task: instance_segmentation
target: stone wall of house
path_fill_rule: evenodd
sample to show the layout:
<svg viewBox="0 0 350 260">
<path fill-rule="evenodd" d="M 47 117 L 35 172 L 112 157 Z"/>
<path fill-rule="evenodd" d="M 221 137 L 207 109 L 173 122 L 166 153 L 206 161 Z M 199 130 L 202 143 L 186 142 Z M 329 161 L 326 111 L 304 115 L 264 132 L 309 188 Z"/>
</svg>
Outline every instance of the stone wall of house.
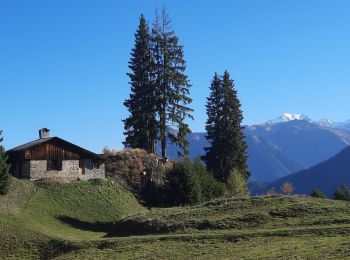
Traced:
<svg viewBox="0 0 350 260">
<path fill-rule="evenodd" d="M 81 174 L 79 175 L 79 179 L 84 180 L 93 179 L 104 178 L 105 176 L 105 164 L 101 164 L 97 167 L 99 168 L 92 167 L 88 168 L 85 168 L 85 174 Z M 87 165 L 87 163 L 84 164 Z"/>
<path fill-rule="evenodd" d="M 62 170 L 60 171 L 55 170 L 47 171 L 47 161 L 45 160 L 34 160 L 30 161 L 30 179 L 32 180 L 49 179 L 63 179 L 68 181 L 73 180 L 77 180 L 79 176 L 79 161 L 75 160 L 66 160 L 62 161 Z"/>
<path fill-rule="evenodd" d="M 102 163 L 98 169 L 85 169 L 85 175 L 79 167 L 79 160 L 62 160 L 62 170 L 60 171 L 55 170 L 47 171 L 47 160 L 31 160 L 30 163 L 30 180 L 38 180 L 42 179 L 51 180 L 60 180 L 67 181 L 80 180 L 84 180 L 100 178 L 105 178 L 105 168 Z"/>
<path fill-rule="evenodd" d="M 47 174 L 46 172 L 47 164 L 46 160 L 35 160 L 31 161 L 30 162 L 30 179 L 35 180 L 41 179 L 44 178 Z"/>
</svg>

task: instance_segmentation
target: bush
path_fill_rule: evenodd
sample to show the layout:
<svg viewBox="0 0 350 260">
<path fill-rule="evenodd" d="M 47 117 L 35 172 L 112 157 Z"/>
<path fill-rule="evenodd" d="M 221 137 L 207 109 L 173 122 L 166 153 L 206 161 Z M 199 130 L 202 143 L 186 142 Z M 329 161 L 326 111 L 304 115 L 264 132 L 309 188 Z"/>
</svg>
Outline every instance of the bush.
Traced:
<svg viewBox="0 0 350 260">
<path fill-rule="evenodd" d="M 270 188 L 267 192 L 266 195 L 267 196 L 278 196 L 279 195 L 277 191 L 276 192 L 275 187 Z"/>
<path fill-rule="evenodd" d="M 143 175 L 145 176 L 141 179 L 140 196 L 140 197 L 147 206 L 151 206 L 155 207 L 156 206 L 160 206 L 164 204 L 163 185 L 156 182 L 152 179 L 150 174 L 146 175 Z"/>
<path fill-rule="evenodd" d="M 282 184 L 281 191 L 286 194 L 291 195 L 295 189 L 295 188 L 292 183 L 293 182 L 287 182 L 289 181 L 285 182 Z"/>
<path fill-rule="evenodd" d="M 227 195 L 231 197 L 238 196 L 244 196 L 249 195 L 249 191 L 246 183 L 246 179 L 244 177 L 241 173 L 241 172 L 235 169 L 232 171 L 231 171 L 226 183 L 226 189 Z"/>
<path fill-rule="evenodd" d="M 215 180 L 212 175 L 209 174 L 204 166 L 199 159 L 192 162 L 186 158 L 185 160 L 175 163 L 173 169 L 168 170 L 166 174 L 166 184 L 165 195 L 169 205 L 194 204 L 203 202 L 223 195 L 224 191 L 224 185 Z"/>
<path fill-rule="evenodd" d="M 350 191 L 349 187 L 345 186 L 346 185 L 342 185 L 338 188 L 337 188 L 334 194 L 334 199 L 337 200 L 343 200 L 350 201 Z"/>
<path fill-rule="evenodd" d="M 195 175 L 193 171 L 193 167 L 192 163 L 188 160 L 183 161 L 175 163 L 173 169 L 168 170 L 166 173 L 166 192 L 167 201 L 170 205 L 191 204 L 195 203 L 201 200 L 200 195 L 199 183 L 196 180 Z"/>
<path fill-rule="evenodd" d="M 97 178 L 99 179 L 91 179 L 87 181 L 90 182 L 92 185 L 97 186 L 103 185 L 103 184 L 107 182 L 107 180 L 102 178 Z"/>
<path fill-rule="evenodd" d="M 225 184 L 216 180 L 212 174 L 207 171 L 206 167 L 202 164 L 201 160 L 197 159 L 193 163 L 194 170 L 199 181 L 201 189 L 201 192 L 202 202 L 210 200 L 223 196 L 225 192 Z"/>
<path fill-rule="evenodd" d="M 311 193 L 311 195 L 310 193 L 311 197 L 318 198 L 327 198 L 325 194 L 323 193 L 318 189 L 314 189 Z"/>
</svg>

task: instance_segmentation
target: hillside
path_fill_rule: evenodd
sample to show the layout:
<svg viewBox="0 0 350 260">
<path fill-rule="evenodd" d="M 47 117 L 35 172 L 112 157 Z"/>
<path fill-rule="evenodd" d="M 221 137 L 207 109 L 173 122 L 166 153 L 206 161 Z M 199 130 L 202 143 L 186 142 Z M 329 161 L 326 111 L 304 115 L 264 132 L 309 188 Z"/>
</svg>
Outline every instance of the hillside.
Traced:
<svg viewBox="0 0 350 260">
<path fill-rule="evenodd" d="M 290 257 L 294 258 L 349 257 L 350 211 L 349 203 L 345 202 L 303 197 L 258 197 L 215 200 L 198 206 L 145 210 L 140 206 L 130 193 L 107 181 L 81 182 L 65 184 L 43 183 L 35 183 L 15 179 L 11 194 L 0 197 L 0 259 L 10 258 L 25 259 L 29 258 L 82 259 L 139 259 L 228 258 L 265 259 Z"/>
<path fill-rule="evenodd" d="M 115 221 L 134 214 L 138 213 L 144 209 L 141 206 L 130 192 L 126 191 L 117 185 L 105 180 L 83 181 L 63 184 L 57 183 L 44 183 L 13 179 L 13 184 L 10 193 L 5 196 L 0 196 L 0 246 L 0 258 L 13 255 L 19 257 L 28 257 L 34 255 L 41 254 L 45 255 L 55 248 L 55 242 L 59 248 L 62 242 L 66 240 L 94 239 L 103 236 L 104 232 L 90 232 L 77 229 L 63 223 L 61 219 L 68 218 L 73 218 L 93 223 L 102 221 Z"/>
<path fill-rule="evenodd" d="M 350 147 L 348 147 L 326 161 L 319 164 L 306 170 L 301 171 L 283 178 L 277 180 L 268 186 L 268 189 L 272 187 L 276 187 L 277 188 L 281 186 L 283 182 L 287 181 L 291 181 L 296 188 L 295 192 L 299 194 L 310 194 L 313 189 L 317 188 L 324 192 L 328 197 L 332 197 L 336 188 L 343 184 L 350 185 Z M 259 193 L 263 192 L 266 190 L 261 190 L 256 192 Z M 253 194 L 255 193 L 253 190 Z"/>
<path fill-rule="evenodd" d="M 249 126 L 245 127 L 244 133 L 245 133 L 248 146 L 248 166 L 252 173 L 249 181 L 260 181 L 271 182 L 285 176 L 298 171 L 315 165 L 329 158 L 339 152 L 350 144 L 350 133 L 342 130 L 327 127 L 304 120 L 294 120 L 280 123 Z M 205 137 L 205 133 L 193 133 L 187 138 L 190 144 L 189 149 L 190 158 L 195 158 L 204 154 L 204 147 L 208 147 L 208 143 Z M 177 158 L 176 148 L 169 144 L 169 157 L 173 158 Z"/>
</svg>

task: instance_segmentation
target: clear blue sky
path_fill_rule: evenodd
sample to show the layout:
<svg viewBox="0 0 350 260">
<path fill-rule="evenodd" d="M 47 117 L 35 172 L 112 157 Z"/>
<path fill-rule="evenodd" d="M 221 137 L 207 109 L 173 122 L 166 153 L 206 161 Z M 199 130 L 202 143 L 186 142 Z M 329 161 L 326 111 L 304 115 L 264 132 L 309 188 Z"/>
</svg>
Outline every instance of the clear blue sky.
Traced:
<svg viewBox="0 0 350 260">
<path fill-rule="evenodd" d="M 0 128 L 4 130 L 5 145 L 7 149 L 37 138 L 37 130 L 42 127 L 50 128 L 53 134 L 99 153 L 106 144 L 111 148 L 122 148 L 123 132 L 122 120 L 128 114 L 122 104 L 129 94 L 127 67 L 140 13 L 152 22 L 156 8 L 166 7 L 172 18 L 173 27 L 183 45 L 188 66 L 187 73 L 193 85 L 192 94 L 195 120 L 190 124 L 193 131 L 203 131 L 205 120 L 205 103 L 210 81 L 215 71 L 221 73 L 227 69 L 235 80 L 245 119 L 244 124 L 260 123 L 286 112 L 304 113 L 315 119 L 326 117 L 338 121 L 350 120 L 350 0 L 307 0 L 283 1 L 279 0 L 173 1 L 130 0 L 126 1 L 88 0 L 32 0 L 0 0 L 0 93 L 1 97 Z"/>
</svg>

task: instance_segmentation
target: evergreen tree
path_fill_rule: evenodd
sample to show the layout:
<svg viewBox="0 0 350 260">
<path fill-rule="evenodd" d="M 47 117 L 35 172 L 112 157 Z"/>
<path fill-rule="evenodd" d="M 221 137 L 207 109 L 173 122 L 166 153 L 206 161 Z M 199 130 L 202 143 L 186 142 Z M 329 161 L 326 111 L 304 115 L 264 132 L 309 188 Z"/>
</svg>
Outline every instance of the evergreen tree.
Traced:
<svg viewBox="0 0 350 260">
<path fill-rule="evenodd" d="M 341 185 L 340 187 L 335 190 L 334 195 L 334 199 L 337 200 L 341 200 L 350 201 L 350 189 L 349 187 L 345 185 Z"/>
<path fill-rule="evenodd" d="M 0 195 L 4 195 L 8 193 L 10 187 L 11 177 L 10 173 L 9 172 L 10 167 L 8 163 L 7 162 L 7 157 L 5 153 L 4 147 L 2 145 L 3 138 L 2 137 L 2 131 L 0 131 Z"/>
<path fill-rule="evenodd" d="M 131 58 L 129 62 L 129 66 L 131 73 L 126 74 L 130 77 L 131 91 L 130 97 L 124 103 L 130 113 L 129 117 L 124 120 L 123 119 L 126 138 L 123 144 L 127 147 L 144 149 L 150 153 L 155 153 L 155 142 L 157 134 L 157 130 L 155 98 L 156 94 L 154 88 L 151 77 L 152 75 L 152 59 L 150 45 L 150 36 L 147 23 L 143 15 L 141 15 L 138 29 L 135 34 L 135 45 L 131 53 Z"/>
<path fill-rule="evenodd" d="M 152 32 L 152 57 L 154 61 L 154 65 L 152 77 L 154 81 L 157 95 L 157 110 L 159 126 L 159 137 L 161 145 L 161 155 L 164 160 L 167 160 L 166 150 L 167 138 L 179 148 L 178 152 L 180 156 L 188 154 L 187 148 L 188 144 L 186 137 L 190 131 L 189 126 L 184 122 L 188 118 L 193 118 L 191 114 L 193 110 L 187 106 L 193 101 L 189 97 L 189 92 L 190 86 L 188 78 L 184 73 L 186 68 L 186 64 L 184 57 L 183 46 L 180 45 L 177 37 L 171 27 L 171 22 L 165 10 L 163 9 L 160 16 L 157 13 Z"/>
<path fill-rule="evenodd" d="M 319 198 L 327 198 L 325 194 L 323 193 L 318 189 L 313 189 L 310 195 L 312 196 L 310 197 Z"/>
<path fill-rule="evenodd" d="M 198 158 L 192 162 L 185 158 L 184 160 L 175 162 L 174 167 L 166 172 L 166 178 L 165 195 L 169 205 L 194 204 L 210 200 L 221 196 L 224 194 L 225 188 L 224 184 L 216 180 L 212 175 L 207 172 L 206 168 Z"/>
<path fill-rule="evenodd" d="M 195 204 L 201 201 L 202 198 L 200 181 L 199 183 L 196 172 L 194 171 L 192 162 L 187 159 L 176 162 L 173 168 L 167 171 L 166 176 L 166 183 L 165 192 L 168 205 L 174 205 Z"/>
<path fill-rule="evenodd" d="M 236 170 L 241 173 L 246 181 L 250 174 L 247 165 L 247 153 L 246 155 L 247 146 L 244 140 L 243 128 L 240 126 L 243 119 L 242 112 L 240 108 L 241 106 L 237 96 L 237 92 L 234 88 L 234 82 L 230 78 L 229 72 L 225 71 L 223 77 L 219 77 L 215 74 L 210 88 L 211 92 L 206 104 L 208 118 L 206 124 L 207 135 L 206 137 L 211 146 L 206 148 L 206 154 L 203 158 L 207 164 L 208 170 L 212 171 L 216 179 L 226 182 L 229 176 L 231 171 Z"/>
<path fill-rule="evenodd" d="M 223 95 L 222 86 L 222 82 L 219 76 L 218 76 L 216 72 L 211 83 L 210 90 L 210 95 L 207 99 L 206 109 L 207 113 L 207 120 L 205 128 L 207 133 L 206 138 L 210 142 L 210 147 L 205 147 L 206 154 L 203 158 L 207 165 L 207 168 L 214 172 L 213 170 L 219 165 L 220 155 L 220 128 L 219 130 L 220 124 L 220 118 Z"/>
</svg>

